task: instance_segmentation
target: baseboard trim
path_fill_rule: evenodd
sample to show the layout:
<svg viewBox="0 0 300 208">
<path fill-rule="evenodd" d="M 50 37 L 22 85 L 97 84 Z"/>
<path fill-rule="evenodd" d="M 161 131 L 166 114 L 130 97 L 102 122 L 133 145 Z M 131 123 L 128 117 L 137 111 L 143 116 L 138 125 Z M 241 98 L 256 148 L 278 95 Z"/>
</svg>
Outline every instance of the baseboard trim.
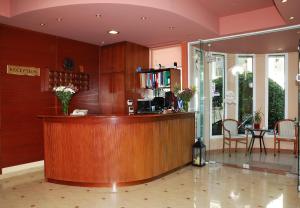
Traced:
<svg viewBox="0 0 300 208">
<path fill-rule="evenodd" d="M 2 175 L 4 175 L 18 172 L 23 171 L 24 171 L 34 168 L 43 168 L 44 166 L 44 160 L 43 160 L 41 161 L 40 161 L 29 163 L 24 164 L 15 166 L 13 166 L 5 168 L 2 169 Z"/>
<path fill-rule="evenodd" d="M 207 153 L 220 153 L 224 150 L 222 149 L 215 149 L 211 150 L 208 150 Z M 293 154 L 293 150 L 289 149 L 281 149 L 280 152 L 285 153 L 289 153 Z M 266 148 L 266 151 L 269 153 L 274 153 L 274 149 L 272 148 Z M 237 148 L 237 152 L 245 152 L 245 148 Z M 252 152 L 260 152 L 260 148 L 253 148 Z M 231 153 L 235 153 L 235 149 L 234 146 L 231 150 Z M 230 148 L 225 148 L 225 153 L 228 153 L 229 149 Z M 281 154 L 277 151 L 276 149 L 276 154 Z"/>
</svg>

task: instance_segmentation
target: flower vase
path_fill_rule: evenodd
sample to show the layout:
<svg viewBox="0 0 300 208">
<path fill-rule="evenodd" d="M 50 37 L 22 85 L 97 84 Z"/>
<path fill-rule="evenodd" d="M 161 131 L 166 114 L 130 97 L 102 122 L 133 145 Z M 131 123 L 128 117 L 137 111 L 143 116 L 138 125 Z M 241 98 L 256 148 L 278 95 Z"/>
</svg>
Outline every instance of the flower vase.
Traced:
<svg viewBox="0 0 300 208">
<path fill-rule="evenodd" d="M 183 108 L 184 112 L 188 112 L 188 110 L 189 106 L 187 101 L 184 101 L 183 104 Z"/>
<path fill-rule="evenodd" d="M 254 129 L 260 129 L 260 123 L 254 123 Z"/>
<path fill-rule="evenodd" d="M 67 102 L 61 102 L 62 104 L 62 112 L 66 117 L 68 114 L 69 103 Z"/>
</svg>

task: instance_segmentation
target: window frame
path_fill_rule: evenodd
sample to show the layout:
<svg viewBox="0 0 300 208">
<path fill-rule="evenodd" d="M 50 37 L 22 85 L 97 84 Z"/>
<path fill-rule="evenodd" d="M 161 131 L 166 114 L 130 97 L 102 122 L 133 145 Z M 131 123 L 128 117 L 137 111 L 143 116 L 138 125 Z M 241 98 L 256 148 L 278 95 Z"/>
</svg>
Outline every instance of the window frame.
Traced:
<svg viewBox="0 0 300 208">
<path fill-rule="evenodd" d="M 284 114 L 284 118 L 285 120 L 288 116 L 288 70 L 288 53 L 271 53 L 265 55 L 265 106 L 264 119 L 265 117 L 264 127 L 268 128 L 268 123 L 269 99 L 269 83 L 268 78 L 269 72 L 269 59 L 267 59 L 271 56 L 284 56 L 284 88 L 285 92 Z"/>
<path fill-rule="evenodd" d="M 216 139 L 223 138 L 223 134 L 219 135 L 212 135 L 212 95 L 211 91 L 212 85 L 212 65 L 213 64 L 209 63 L 209 104 L 210 102 L 209 110 L 210 108 L 209 117 L 209 134 L 211 139 Z M 225 98 L 225 94 L 227 90 L 227 77 L 228 59 L 227 61 L 228 54 L 219 52 L 212 52 L 212 55 L 220 55 L 224 57 L 224 71 L 223 75 L 224 79 L 223 84 L 223 99 Z M 227 107 L 226 103 L 223 104 L 224 108 L 224 116 L 226 119 L 227 115 Z"/>
</svg>

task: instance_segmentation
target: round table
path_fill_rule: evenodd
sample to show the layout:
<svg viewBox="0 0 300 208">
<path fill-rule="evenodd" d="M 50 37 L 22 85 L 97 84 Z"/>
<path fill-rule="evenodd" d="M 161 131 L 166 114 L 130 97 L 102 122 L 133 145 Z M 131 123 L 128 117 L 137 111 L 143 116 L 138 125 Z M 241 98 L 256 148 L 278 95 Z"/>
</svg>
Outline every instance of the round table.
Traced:
<svg viewBox="0 0 300 208">
<path fill-rule="evenodd" d="M 251 155 L 252 152 L 255 139 L 259 139 L 260 143 L 260 152 L 262 152 L 262 143 L 263 145 L 263 146 L 265 154 L 267 154 L 267 153 L 264 141 L 264 136 L 266 132 L 270 132 L 269 131 L 268 129 L 257 129 L 251 128 L 247 128 L 245 129 L 249 131 L 250 133 L 251 131 L 252 136 L 248 150 Z"/>
</svg>

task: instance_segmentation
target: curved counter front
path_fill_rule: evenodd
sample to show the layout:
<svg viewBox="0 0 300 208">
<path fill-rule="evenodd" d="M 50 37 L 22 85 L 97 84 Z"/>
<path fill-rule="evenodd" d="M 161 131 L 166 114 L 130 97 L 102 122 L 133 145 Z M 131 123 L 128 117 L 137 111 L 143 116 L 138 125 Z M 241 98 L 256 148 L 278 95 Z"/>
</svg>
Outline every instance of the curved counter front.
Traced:
<svg viewBox="0 0 300 208">
<path fill-rule="evenodd" d="M 109 186 L 112 184 L 127 185 L 140 183 L 148 181 L 185 165 L 192 161 L 192 145 L 195 138 L 195 117 L 194 113 L 173 113 L 175 114 L 141 115 L 135 115 L 131 116 L 123 115 L 86 116 L 82 117 L 62 116 L 39 116 L 43 119 L 44 133 L 45 177 L 50 182 L 83 186 Z"/>
</svg>

